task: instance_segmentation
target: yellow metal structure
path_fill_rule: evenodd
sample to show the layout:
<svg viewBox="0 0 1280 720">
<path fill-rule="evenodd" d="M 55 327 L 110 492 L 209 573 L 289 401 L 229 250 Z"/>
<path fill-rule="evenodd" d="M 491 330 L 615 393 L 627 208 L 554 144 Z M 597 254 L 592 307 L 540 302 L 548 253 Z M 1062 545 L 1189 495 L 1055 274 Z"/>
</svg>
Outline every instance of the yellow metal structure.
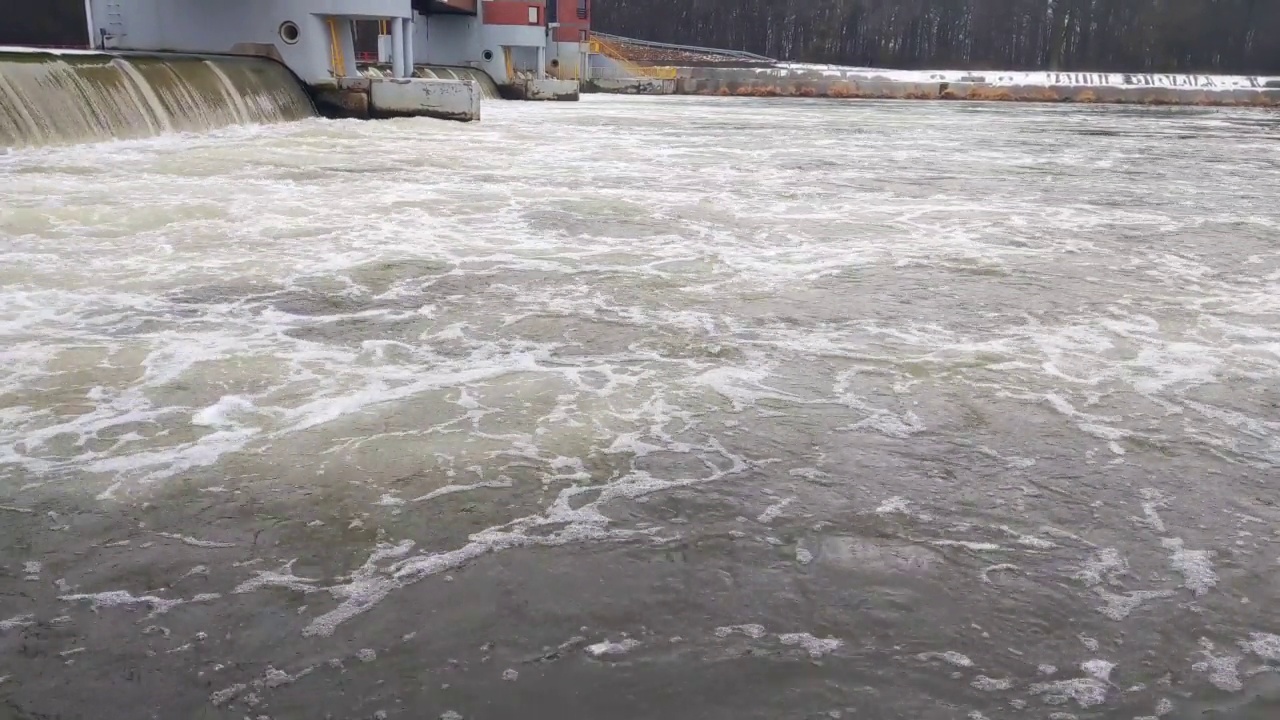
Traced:
<svg viewBox="0 0 1280 720">
<path fill-rule="evenodd" d="M 512 48 L 508 46 L 503 46 L 504 57 L 504 61 L 506 72 L 506 78 L 508 83 L 514 83 L 516 79 L 516 75 L 512 53 Z"/>
<path fill-rule="evenodd" d="M 331 37 L 331 66 L 335 77 L 346 77 L 345 58 L 342 46 L 339 40 L 336 18 L 328 18 L 328 25 Z"/>
<path fill-rule="evenodd" d="M 675 79 L 677 75 L 676 67 L 662 66 L 646 66 L 637 64 L 626 57 L 625 52 L 615 44 L 597 36 L 590 39 L 589 48 L 591 53 L 605 56 L 617 64 L 631 77 L 643 77 L 661 79 Z"/>
</svg>

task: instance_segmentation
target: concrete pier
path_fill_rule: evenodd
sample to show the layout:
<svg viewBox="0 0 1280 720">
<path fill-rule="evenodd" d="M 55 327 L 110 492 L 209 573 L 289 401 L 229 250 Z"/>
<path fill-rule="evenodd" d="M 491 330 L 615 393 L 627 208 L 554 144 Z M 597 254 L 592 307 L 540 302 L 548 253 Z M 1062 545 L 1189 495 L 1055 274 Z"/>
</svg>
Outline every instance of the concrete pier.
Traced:
<svg viewBox="0 0 1280 720">
<path fill-rule="evenodd" d="M 580 96 L 580 86 L 578 80 L 565 80 L 553 78 L 518 78 L 507 84 L 498 86 L 504 98 L 515 100 L 544 101 L 578 101 Z"/>
<path fill-rule="evenodd" d="M 326 86 L 313 89 L 317 108 L 330 117 L 364 119 L 382 119 L 396 117 L 423 117 L 459 121 L 479 121 L 481 116 L 482 87 L 473 80 L 409 78 L 360 78 L 341 78 Z"/>
<path fill-rule="evenodd" d="M 667 79 L 644 77 L 635 78 L 597 78 L 584 83 L 583 92 L 642 95 L 664 95 L 677 94 L 677 81 L 673 79 Z"/>
</svg>

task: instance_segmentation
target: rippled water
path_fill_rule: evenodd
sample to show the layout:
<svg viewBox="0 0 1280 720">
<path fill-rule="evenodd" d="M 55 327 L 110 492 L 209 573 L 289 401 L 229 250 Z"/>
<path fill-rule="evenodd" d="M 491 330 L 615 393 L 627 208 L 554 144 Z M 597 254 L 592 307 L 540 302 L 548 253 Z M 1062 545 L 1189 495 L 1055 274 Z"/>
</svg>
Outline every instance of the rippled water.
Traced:
<svg viewBox="0 0 1280 720">
<path fill-rule="evenodd" d="M 1280 126 L 1265 112 L 1004 105 L 593 97 L 579 104 L 489 104 L 483 124 L 325 121 L 0 155 L 0 678 L 1 717 L 271 717 L 784 718 L 1273 717 L 1280 706 L 1280 472 Z"/>
</svg>

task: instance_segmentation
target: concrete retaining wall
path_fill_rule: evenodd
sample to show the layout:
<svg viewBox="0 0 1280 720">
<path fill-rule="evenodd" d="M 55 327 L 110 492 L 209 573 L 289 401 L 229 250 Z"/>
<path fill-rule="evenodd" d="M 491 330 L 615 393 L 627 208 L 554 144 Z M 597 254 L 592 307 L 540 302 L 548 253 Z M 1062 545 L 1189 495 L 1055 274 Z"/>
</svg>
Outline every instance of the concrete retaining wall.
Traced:
<svg viewBox="0 0 1280 720">
<path fill-rule="evenodd" d="M 476 82 L 468 80 L 451 80 L 407 78 L 403 79 L 375 79 L 371 81 L 370 96 L 370 116 L 374 118 L 407 117 L 419 116 L 461 121 L 479 121 L 481 113 L 481 89 Z"/>
<path fill-rule="evenodd" d="M 763 97 L 815 97 L 885 99 L 947 99 L 988 101 L 1061 102 L 1173 105 L 1216 105 L 1280 107 L 1280 89 L 1275 81 L 1263 78 L 1216 78 L 1212 76 L 1150 76 L 1116 75 L 1117 82 L 1128 82 L 1132 84 L 1107 84 L 1113 76 L 1101 75 L 1040 73 L 1045 83 L 1027 82 L 1023 75 L 1009 75 L 988 83 L 987 77 L 958 72 L 903 72 L 848 69 L 819 71 L 794 70 L 785 68 L 720 68 L 679 68 L 676 80 L 670 85 L 645 78 L 593 80 L 586 91 L 628 94 L 675 94 Z"/>
<path fill-rule="evenodd" d="M 652 78 L 598 78 L 583 83 L 582 92 L 599 93 L 653 95 L 664 95 L 675 94 L 677 89 L 676 80 Z"/>
<path fill-rule="evenodd" d="M 515 83 L 498 86 L 504 98 L 508 99 L 538 101 L 575 101 L 579 99 L 580 89 L 578 81 L 549 78 L 538 79 L 534 78 L 518 79 Z"/>
</svg>

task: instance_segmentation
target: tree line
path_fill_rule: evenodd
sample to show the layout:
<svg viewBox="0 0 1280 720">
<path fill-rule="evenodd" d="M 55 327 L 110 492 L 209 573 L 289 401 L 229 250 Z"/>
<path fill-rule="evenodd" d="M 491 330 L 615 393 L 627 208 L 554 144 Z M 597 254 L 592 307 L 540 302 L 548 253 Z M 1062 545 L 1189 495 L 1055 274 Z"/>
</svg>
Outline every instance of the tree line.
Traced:
<svg viewBox="0 0 1280 720">
<path fill-rule="evenodd" d="M 600 31 L 647 40 L 749 51 L 775 58 L 807 62 L 901 68 L 923 68 L 1280 74 L 1280 0 L 594 0 L 593 26 Z"/>
</svg>

